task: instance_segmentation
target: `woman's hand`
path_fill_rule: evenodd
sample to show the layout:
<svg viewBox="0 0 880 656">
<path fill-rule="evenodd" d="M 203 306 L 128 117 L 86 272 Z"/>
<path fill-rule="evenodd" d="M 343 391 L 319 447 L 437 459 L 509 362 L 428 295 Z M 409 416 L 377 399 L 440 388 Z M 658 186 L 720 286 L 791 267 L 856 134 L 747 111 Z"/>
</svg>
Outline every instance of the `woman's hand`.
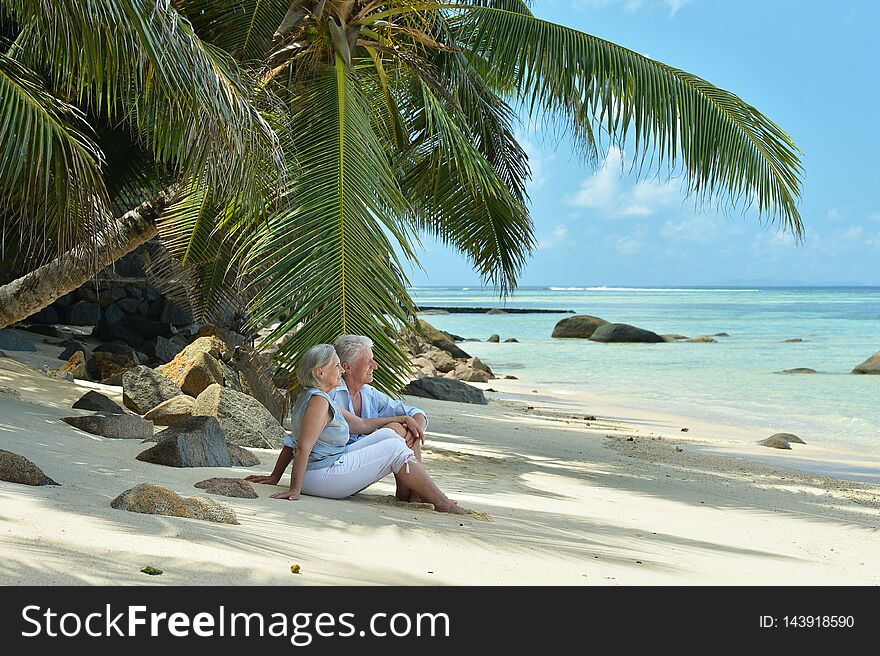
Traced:
<svg viewBox="0 0 880 656">
<path fill-rule="evenodd" d="M 244 478 L 244 480 L 256 483 L 272 485 L 276 485 L 281 478 L 271 475 L 251 475 Z"/>
<path fill-rule="evenodd" d="M 300 496 L 300 492 L 291 490 L 287 490 L 289 491 L 281 492 L 270 495 L 271 498 L 292 500 L 290 501 L 298 500 Z"/>
</svg>

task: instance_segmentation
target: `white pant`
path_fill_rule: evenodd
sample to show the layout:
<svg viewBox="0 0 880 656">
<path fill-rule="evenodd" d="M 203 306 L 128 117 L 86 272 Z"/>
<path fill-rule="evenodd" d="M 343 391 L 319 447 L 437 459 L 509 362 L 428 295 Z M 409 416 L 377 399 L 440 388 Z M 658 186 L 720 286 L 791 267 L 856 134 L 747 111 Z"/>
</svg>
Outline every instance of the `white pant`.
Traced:
<svg viewBox="0 0 880 656">
<path fill-rule="evenodd" d="M 306 495 L 338 499 L 350 496 L 366 488 L 392 472 L 397 472 L 404 466 L 409 467 L 409 462 L 417 462 L 413 452 L 399 435 L 390 428 L 383 428 L 363 437 L 347 447 L 344 453 L 333 465 L 323 468 L 306 470 L 301 490 Z"/>
</svg>

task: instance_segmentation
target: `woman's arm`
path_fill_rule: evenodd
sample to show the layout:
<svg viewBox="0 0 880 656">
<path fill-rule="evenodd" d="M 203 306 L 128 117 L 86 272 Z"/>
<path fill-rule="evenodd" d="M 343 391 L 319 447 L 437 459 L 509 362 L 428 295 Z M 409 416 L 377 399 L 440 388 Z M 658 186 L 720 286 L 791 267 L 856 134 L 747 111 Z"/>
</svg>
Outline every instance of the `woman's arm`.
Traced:
<svg viewBox="0 0 880 656">
<path fill-rule="evenodd" d="M 329 402 L 321 396 L 313 396 L 309 401 L 301 424 L 291 476 L 290 491 L 273 494 L 272 498 L 295 500 L 299 498 L 303 479 L 307 466 L 310 453 L 322 431 L 330 421 Z"/>
</svg>

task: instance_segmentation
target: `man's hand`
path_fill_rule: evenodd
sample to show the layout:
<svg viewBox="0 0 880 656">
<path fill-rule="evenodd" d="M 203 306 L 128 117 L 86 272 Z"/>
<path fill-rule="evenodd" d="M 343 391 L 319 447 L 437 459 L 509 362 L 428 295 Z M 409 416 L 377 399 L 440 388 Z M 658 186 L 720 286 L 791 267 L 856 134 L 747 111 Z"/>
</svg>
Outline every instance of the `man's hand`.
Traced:
<svg viewBox="0 0 880 656">
<path fill-rule="evenodd" d="M 405 441 L 411 449 L 414 443 L 424 444 L 424 427 L 420 425 L 420 423 L 412 417 L 406 416 L 403 424 L 406 431 Z"/>
</svg>

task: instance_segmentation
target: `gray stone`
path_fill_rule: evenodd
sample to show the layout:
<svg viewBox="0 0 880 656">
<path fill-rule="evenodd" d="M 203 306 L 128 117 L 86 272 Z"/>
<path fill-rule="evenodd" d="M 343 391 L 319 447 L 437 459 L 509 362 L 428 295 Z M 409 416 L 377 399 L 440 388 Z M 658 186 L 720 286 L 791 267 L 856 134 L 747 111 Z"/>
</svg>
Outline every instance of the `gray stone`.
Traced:
<svg viewBox="0 0 880 656">
<path fill-rule="evenodd" d="M 105 308 L 104 313 L 104 319 L 109 323 L 119 323 L 126 314 L 116 303 Z"/>
<path fill-rule="evenodd" d="M 146 342 L 143 346 L 145 354 L 151 358 L 164 364 L 171 362 L 184 347 L 177 342 L 162 336 L 159 336 Z"/>
<path fill-rule="evenodd" d="M 75 292 L 71 292 L 59 298 L 54 301 L 53 305 L 59 308 L 64 308 L 68 307 L 74 303 L 76 299 L 76 295 Z"/>
<path fill-rule="evenodd" d="M 246 498 L 250 499 L 259 498 L 253 487 L 249 482 L 241 479 L 214 477 L 195 483 L 194 487 L 205 490 L 209 493 L 236 498 Z"/>
<path fill-rule="evenodd" d="M 760 444 L 772 448 L 791 450 L 790 443 L 806 444 L 803 440 L 794 434 L 786 433 L 778 433 L 758 442 Z"/>
<path fill-rule="evenodd" d="M 0 349 L 4 349 L 8 351 L 36 352 L 36 347 L 33 342 L 13 330 L 5 329 L 0 329 Z"/>
<path fill-rule="evenodd" d="M 650 331 L 626 324 L 615 323 L 611 324 L 605 324 L 597 327 L 589 339 L 592 341 L 606 343 L 614 342 L 639 343 L 661 343 L 665 340 L 659 335 Z"/>
<path fill-rule="evenodd" d="M 518 339 L 514 338 L 509 338 L 504 340 L 504 343 L 518 343 L 519 341 Z"/>
<path fill-rule="evenodd" d="M 795 368 L 793 369 L 785 370 L 781 373 L 790 374 L 813 374 L 817 373 L 816 370 L 809 368 Z"/>
<path fill-rule="evenodd" d="M 27 320 L 34 323 L 50 325 L 60 323 L 60 318 L 56 309 L 51 305 L 30 316 Z"/>
<path fill-rule="evenodd" d="M 229 365 L 237 376 L 240 387 L 240 391 L 249 395 L 258 400 L 272 415 L 280 423 L 285 419 L 288 409 L 288 398 L 286 393 L 281 391 L 275 384 L 273 377 L 265 364 L 265 357 L 249 347 L 239 347 L 234 348 L 229 360 Z M 226 386 L 235 389 L 231 382 L 231 377 L 227 377 Z"/>
<path fill-rule="evenodd" d="M 783 343 L 800 343 L 808 341 L 801 338 L 791 338 L 789 339 L 785 339 Z"/>
<path fill-rule="evenodd" d="M 0 394 L 6 395 L 18 400 L 22 400 L 20 392 L 16 389 L 12 387 L 6 386 L 0 386 Z"/>
<path fill-rule="evenodd" d="M 125 315 L 121 321 L 122 325 L 135 330 L 143 336 L 144 341 L 160 336 L 170 338 L 174 334 L 169 323 L 158 322 L 132 315 Z"/>
<path fill-rule="evenodd" d="M 421 356 L 428 360 L 433 366 L 436 371 L 443 373 L 447 373 L 456 369 L 456 362 L 449 353 L 432 346 L 427 348 Z"/>
<path fill-rule="evenodd" d="M 482 391 L 463 382 L 440 377 L 430 377 L 413 380 L 404 388 L 402 393 L 425 398 L 483 405 L 488 403 Z"/>
<path fill-rule="evenodd" d="M 467 361 L 467 366 L 473 369 L 479 370 L 488 373 L 493 379 L 494 376 L 492 371 L 489 366 L 482 362 L 479 358 L 476 356 Z"/>
<path fill-rule="evenodd" d="M 117 302 L 116 306 L 126 314 L 135 314 L 138 312 L 138 308 L 140 300 L 133 298 L 124 298 Z"/>
<path fill-rule="evenodd" d="M 88 391 L 73 404 L 71 408 L 103 412 L 110 414 L 124 414 L 127 412 L 114 401 L 105 395 L 95 391 Z"/>
<path fill-rule="evenodd" d="M 111 323 L 101 320 L 92 332 L 91 336 L 103 342 L 118 341 L 122 341 L 131 346 L 137 348 L 141 346 L 147 339 L 137 330 L 122 323 Z"/>
<path fill-rule="evenodd" d="M 487 310 L 486 314 L 491 315 L 495 315 L 508 314 L 507 312 L 501 309 L 493 308 L 488 310 Z"/>
<path fill-rule="evenodd" d="M 57 482 L 46 476 L 44 472 L 30 460 L 18 454 L 0 449 L 0 480 L 15 483 L 34 486 L 53 485 L 59 485 Z"/>
<path fill-rule="evenodd" d="M 681 341 L 689 339 L 688 337 L 680 334 L 662 334 L 661 337 L 667 342 L 672 342 Z"/>
<path fill-rule="evenodd" d="M 880 374 L 880 351 L 879 351 L 863 362 L 855 367 L 852 371 L 853 374 Z"/>
<path fill-rule="evenodd" d="M 176 385 L 160 374 L 145 366 L 141 365 L 127 371 L 122 377 L 124 405 L 138 414 L 143 415 L 161 403 L 181 394 L 182 390 Z"/>
<path fill-rule="evenodd" d="M 85 432 L 115 439 L 137 439 L 141 440 L 153 438 L 153 423 L 131 414 L 121 414 L 102 411 L 92 415 L 65 417 L 61 420 Z"/>
<path fill-rule="evenodd" d="M 31 324 L 19 328 L 27 332 L 57 339 L 62 339 L 66 338 L 70 335 L 59 329 L 53 325 Z"/>
<path fill-rule="evenodd" d="M 212 499 L 193 497 L 182 497 L 168 488 L 153 484 L 141 484 L 124 491 L 111 502 L 111 508 L 146 514 L 179 517 L 234 525 L 238 523 L 235 513 L 231 508 Z"/>
<path fill-rule="evenodd" d="M 286 434 L 284 428 L 261 403 L 249 395 L 222 387 L 217 383 L 206 388 L 197 398 L 192 411 L 193 416 L 212 416 L 217 418 L 229 442 L 240 446 L 262 448 L 278 448 L 280 441 Z"/>
<path fill-rule="evenodd" d="M 59 354 L 58 359 L 67 361 L 76 352 L 82 352 L 88 360 L 92 358 L 92 352 L 90 348 L 78 340 L 69 339 L 62 342 L 62 345 L 66 348 Z"/>
<path fill-rule="evenodd" d="M 683 340 L 690 343 L 719 343 L 713 337 L 709 336 L 699 336 L 695 337 L 689 338 Z"/>
<path fill-rule="evenodd" d="M 727 333 L 725 332 L 721 332 L 713 335 L 713 336 L 718 337 L 727 337 L 731 336 Z"/>
<path fill-rule="evenodd" d="M 450 379 L 471 382 L 485 383 L 495 377 L 485 371 L 473 368 L 464 363 L 459 363 L 453 371 L 446 373 L 445 377 Z"/>
<path fill-rule="evenodd" d="M 492 334 L 487 340 L 487 342 L 494 343 L 499 343 L 500 341 L 500 336 L 497 334 Z"/>
<path fill-rule="evenodd" d="M 576 338 L 589 339 L 593 334 L 597 328 L 608 323 L 606 320 L 590 315 L 575 315 L 575 316 L 564 318 L 557 322 L 552 333 L 551 337 L 558 338 Z"/>
<path fill-rule="evenodd" d="M 101 319 L 101 306 L 97 303 L 86 301 L 80 301 L 66 309 L 66 323 L 73 325 L 97 325 Z"/>
<path fill-rule="evenodd" d="M 160 314 L 160 321 L 164 323 L 168 323 L 173 325 L 180 326 L 191 324 L 194 320 L 191 312 L 185 309 L 181 308 L 178 304 L 171 300 L 166 299 Z"/>
<path fill-rule="evenodd" d="M 198 416 L 183 419 L 155 435 L 152 439 L 157 441 L 156 445 L 144 451 L 137 456 L 137 460 L 173 467 L 214 467 L 251 466 L 259 462 L 253 454 L 235 445 L 228 444 L 226 435 L 215 417 Z"/>
</svg>

